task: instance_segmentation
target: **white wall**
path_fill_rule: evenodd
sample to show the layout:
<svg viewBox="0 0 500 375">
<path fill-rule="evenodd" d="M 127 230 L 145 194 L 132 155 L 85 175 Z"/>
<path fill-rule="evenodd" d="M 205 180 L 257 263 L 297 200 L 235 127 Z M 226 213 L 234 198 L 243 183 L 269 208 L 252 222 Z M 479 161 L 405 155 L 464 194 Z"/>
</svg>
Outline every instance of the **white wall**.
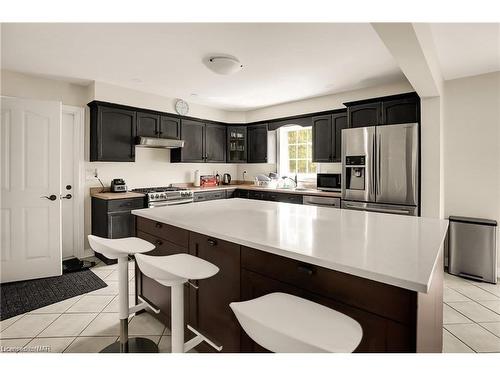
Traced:
<svg viewBox="0 0 500 375">
<path fill-rule="evenodd" d="M 467 78 L 445 81 L 444 88 L 444 136 L 443 154 L 444 158 L 444 213 L 445 217 L 452 215 L 477 217 L 497 220 L 500 224 L 500 72 L 496 72 Z M 498 268 L 500 273 L 500 255 L 498 261 Z"/>
<path fill-rule="evenodd" d="M 488 218 L 500 221 L 500 72 L 459 79 L 445 81 L 444 90 L 444 155 L 445 197 L 445 216 L 458 215 Z"/>
</svg>

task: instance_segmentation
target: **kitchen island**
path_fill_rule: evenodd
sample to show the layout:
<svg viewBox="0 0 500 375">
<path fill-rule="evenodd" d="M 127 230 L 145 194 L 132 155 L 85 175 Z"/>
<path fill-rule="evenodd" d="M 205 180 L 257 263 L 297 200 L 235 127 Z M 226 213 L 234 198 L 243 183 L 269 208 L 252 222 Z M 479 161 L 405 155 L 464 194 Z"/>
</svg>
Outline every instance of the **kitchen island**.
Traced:
<svg viewBox="0 0 500 375">
<path fill-rule="evenodd" d="M 185 315 L 188 322 L 222 344 L 227 352 L 249 352 L 262 350 L 240 328 L 228 305 L 232 301 L 248 300 L 274 291 L 280 291 L 300 296 L 331 307 L 356 319 L 363 328 L 363 339 L 356 351 L 363 352 L 440 352 L 442 344 L 442 313 L 443 245 L 448 223 L 444 220 L 345 210 L 234 198 L 226 200 L 132 211 L 137 217 L 137 235 L 158 245 L 151 255 L 168 255 L 186 251 L 216 264 L 221 269 L 217 275 L 209 279 L 199 281 L 196 288 L 186 283 Z M 160 308 L 158 318 L 169 324 L 169 289 L 144 276 L 136 268 L 136 293 Z"/>
</svg>

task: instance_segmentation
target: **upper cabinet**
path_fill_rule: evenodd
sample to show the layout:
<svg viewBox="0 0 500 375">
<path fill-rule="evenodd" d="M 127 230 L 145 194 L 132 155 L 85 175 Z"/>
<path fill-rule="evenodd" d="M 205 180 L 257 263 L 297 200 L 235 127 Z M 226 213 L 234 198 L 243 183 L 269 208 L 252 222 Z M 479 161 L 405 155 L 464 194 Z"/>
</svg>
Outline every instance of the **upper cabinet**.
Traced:
<svg viewBox="0 0 500 375">
<path fill-rule="evenodd" d="M 347 114 L 346 110 L 339 110 L 330 115 L 315 116 L 312 120 L 312 136 L 313 140 L 312 149 L 313 162 L 340 162 L 341 156 L 341 130 L 347 128 Z"/>
<path fill-rule="evenodd" d="M 205 123 L 193 120 L 183 120 L 181 122 L 181 137 L 184 141 L 184 148 L 172 149 L 171 154 L 171 162 L 205 162 L 205 149 L 204 145 L 205 133 Z"/>
<path fill-rule="evenodd" d="M 169 116 L 161 115 L 160 120 L 159 137 L 161 138 L 180 139 L 181 130 L 180 129 L 180 125 L 181 119 Z"/>
<path fill-rule="evenodd" d="M 420 111 L 419 100 L 417 97 L 410 97 L 408 98 L 402 98 L 393 100 L 383 101 L 382 104 L 382 123 L 387 125 L 391 124 L 395 124 L 414 123 L 419 121 L 419 115 Z"/>
<path fill-rule="evenodd" d="M 232 125 L 227 127 L 227 162 L 232 163 L 247 163 L 247 128 L 245 125 L 239 126 L 236 125 L 232 126 Z"/>
<path fill-rule="evenodd" d="M 131 110 L 114 107 L 93 102 L 89 104 L 90 110 L 90 161 L 125 162 L 130 162 L 135 161 L 136 112 Z"/>
<path fill-rule="evenodd" d="M 136 136 L 163 138 L 179 139 L 180 135 L 180 119 L 147 112 L 143 112 L 137 111 L 137 125 Z"/>
<path fill-rule="evenodd" d="M 373 126 L 377 125 L 381 123 L 381 102 L 376 102 L 374 103 L 369 103 L 354 105 L 348 107 L 348 119 L 349 127 L 353 128 L 360 127 Z"/>
<path fill-rule="evenodd" d="M 224 163 L 226 159 L 226 126 L 221 124 L 207 123 L 195 120 L 181 119 L 181 137 L 184 141 L 184 148 L 172 149 L 171 158 L 171 162 L 189 162 L 193 163 L 208 162 L 215 162 Z"/>
<path fill-rule="evenodd" d="M 205 133 L 205 162 L 213 162 L 224 163 L 226 160 L 226 126 L 221 124 L 215 124 L 207 123 Z"/>
<path fill-rule="evenodd" d="M 266 123 L 261 124 L 251 125 L 247 127 L 247 140 L 248 146 L 247 163 L 268 163 L 268 124 Z"/>
<path fill-rule="evenodd" d="M 412 123 L 419 122 L 420 116 L 420 101 L 418 96 L 414 93 L 409 93 L 379 98 L 357 102 L 345 103 L 348 109 L 348 127 L 360 127 L 382 125 Z"/>
</svg>

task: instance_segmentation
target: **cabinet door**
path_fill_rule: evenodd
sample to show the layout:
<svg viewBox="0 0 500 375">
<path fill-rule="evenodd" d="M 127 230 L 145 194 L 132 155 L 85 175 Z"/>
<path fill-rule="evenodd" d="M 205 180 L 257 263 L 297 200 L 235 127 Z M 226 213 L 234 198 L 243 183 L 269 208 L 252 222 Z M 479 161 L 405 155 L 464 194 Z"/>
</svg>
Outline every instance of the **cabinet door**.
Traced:
<svg viewBox="0 0 500 375">
<path fill-rule="evenodd" d="M 137 112 L 137 125 L 136 136 L 151 137 L 158 137 L 159 131 L 159 126 L 160 116 L 154 114 L 143 112 Z"/>
<path fill-rule="evenodd" d="M 267 163 L 267 153 L 268 149 L 267 140 L 267 124 L 261 124 L 249 126 L 247 130 L 248 144 L 248 163 Z"/>
<path fill-rule="evenodd" d="M 324 116 L 319 116 L 313 117 L 312 122 L 312 141 L 313 139 L 312 148 L 313 153 L 312 157 L 314 162 L 328 162 L 332 161 L 333 154 L 332 153 L 332 115 L 326 115 Z"/>
<path fill-rule="evenodd" d="M 219 268 L 219 272 L 210 278 L 197 281 L 198 289 L 190 294 L 190 322 L 209 337 L 223 345 L 223 352 L 238 352 L 240 348 L 240 326 L 229 306 L 230 302 L 240 301 L 240 246 L 229 242 L 211 238 L 197 233 L 190 233 L 189 244 L 189 253 L 210 262 Z M 198 347 L 203 351 L 214 351 L 210 346 L 203 344 Z"/>
<path fill-rule="evenodd" d="M 341 162 L 341 158 L 342 130 L 347 128 L 347 112 L 340 113 L 336 113 L 332 115 L 332 156 L 333 154 L 332 162 Z"/>
<path fill-rule="evenodd" d="M 206 124 L 205 135 L 205 162 L 226 162 L 226 126 L 218 124 Z"/>
<path fill-rule="evenodd" d="M 159 137 L 162 138 L 176 139 L 180 139 L 180 119 L 172 117 L 166 116 L 160 116 L 160 126 Z"/>
<path fill-rule="evenodd" d="M 171 156 L 172 161 L 193 162 L 205 162 L 205 150 L 204 146 L 205 132 L 205 124 L 202 122 L 191 120 L 181 120 L 181 138 L 185 141 L 184 148 L 172 149 Z"/>
<path fill-rule="evenodd" d="M 247 131 L 246 126 L 227 126 L 227 161 L 230 163 L 243 163 L 247 161 Z"/>
<path fill-rule="evenodd" d="M 135 160 L 136 112 L 128 110 L 102 106 L 97 106 L 97 116 L 91 119 L 96 123 L 91 124 L 91 137 L 95 136 L 96 139 L 90 141 L 96 149 L 91 149 L 91 161 L 106 161 L 127 162 Z"/>
<path fill-rule="evenodd" d="M 398 124 L 413 123 L 418 122 L 419 118 L 419 111 L 418 98 L 406 98 L 394 100 L 386 101 L 382 103 L 382 124 Z"/>
<path fill-rule="evenodd" d="M 118 238 L 130 237 L 135 236 L 135 215 L 132 215 L 130 211 L 123 212 L 118 212 L 108 213 L 108 232 L 109 238 L 115 239 Z"/>
<path fill-rule="evenodd" d="M 376 101 L 375 103 L 371 103 L 355 105 L 348 107 L 348 126 L 352 128 L 359 127 L 364 127 L 377 125 L 381 123 L 381 103 Z"/>
</svg>

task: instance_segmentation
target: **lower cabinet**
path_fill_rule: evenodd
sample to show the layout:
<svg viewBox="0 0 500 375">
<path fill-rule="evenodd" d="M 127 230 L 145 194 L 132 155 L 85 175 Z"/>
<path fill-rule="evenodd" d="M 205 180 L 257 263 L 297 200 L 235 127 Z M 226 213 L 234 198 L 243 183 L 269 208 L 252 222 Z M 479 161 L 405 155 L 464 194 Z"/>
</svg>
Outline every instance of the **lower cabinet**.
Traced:
<svg viewBox="0 0 500 375">
<path fill-rule="evenodd" d="M 216 191 L 196 192 L 194 194 L 194 202 L 207 201 L 212 200 L 225 199 L 226 197 L 226 191 L 224 190 L 214 190 Z"/>
<path fill-rule="evenodd" d="M 189 253 L 214 264 L 219 268 L 219 272 L 213 277 L 195 282 L 199 288 L 190 290 L 190 323 L 216 342 L 223 345 L 223 352 L 239 352 L 241 329 L 237 320 L 229 306 L 230 302 L 240 301 L 240 246 L 236 244 L 191 232 L 189 239 Z M 215 350 L 208 345 L 204 343 L 197 347 L 197 350 L 211 352 Z"/>
<path fill-rule="evenodd" d="M 114 239 L 135 236 L 136 230 L 136 217 L 131 214 L 131 210 L 144 208 L 145 203 L 143 198 L 132 198 L 108 200 L 95 197 L 92 197 L 91 222 L 91 233 L 101 237 Z M 107 264 L 115 264 L 116 260 L 109 259 L 96 252 L 96 256 Z"/>
<path fill-rule="evenodd" d="M 252 199 L 270 201 L 282 202 L 298 204 L 302 204 L 303 200 L 302 195 L 298 194 L 284 193 L 268 191 L 248 190 L 250 191 L 246 191 L 237 197 Z"/>
</svg>

